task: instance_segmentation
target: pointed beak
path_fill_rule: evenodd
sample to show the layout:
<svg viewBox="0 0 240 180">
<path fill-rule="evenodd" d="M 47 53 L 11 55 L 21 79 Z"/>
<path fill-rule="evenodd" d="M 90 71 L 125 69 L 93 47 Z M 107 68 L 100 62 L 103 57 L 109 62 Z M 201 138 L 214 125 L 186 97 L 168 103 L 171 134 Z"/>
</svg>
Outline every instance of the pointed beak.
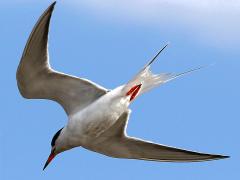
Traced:
<svg viewBox="0 0 240 180">
<path fill-rule="evenodd" d="M 135 86 L 130 89 L 126 94 L 126 96 L 130 96 L 130 101 L 131 101 L 136 97 L 138 93 L 141 88 L 142 84 L 139 84 Z"/>
<path fill-rule="evenodd" d="M 53 150 L 52 150 L 44 166 L 43 170 L 45 170 L 45 169 L 54 158 L 56 155 Z"/>
</svg>

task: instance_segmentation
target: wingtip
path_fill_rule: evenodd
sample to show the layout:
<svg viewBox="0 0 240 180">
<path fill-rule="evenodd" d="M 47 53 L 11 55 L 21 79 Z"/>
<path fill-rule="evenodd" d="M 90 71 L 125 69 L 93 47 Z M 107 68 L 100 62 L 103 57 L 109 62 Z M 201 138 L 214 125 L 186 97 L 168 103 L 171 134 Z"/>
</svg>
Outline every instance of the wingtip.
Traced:
<svg viewBox="0 0 240 180">
<path fill-rule="evenodd" d="M 220 155 L 220 158 L 223 159 L 230 158 L 230 156 Z"/>
<path fill-rule="evenodd" d="M 51 16 L 55 7 L 56 1 L 55 1 L 50 5 L 49 5 L 47 9 L 44 11 L 42 15 L 39 19 L 40 20 L 44 18 L 46 16 L 52 17 Z M 38 22 L 37 23 L 38 25 Z"/>
<path fill-rule="evenodd" d="M 55 1 L 49 6 L 53 6 L 54 7 L 57 2 L 58 1 Z"/>
<path fill-rule="evenodd" d="M 230 156 L 222 155 L 215 155 L 214 154 L 213 159 L 217 160 L 220 159 L 225 159 L 230 158 Z"/>
<path fill-rule="evenodd" d="M 48 11 L 53 11 L 55 6 L 57 2 L 58 1 L 55 1 L 49 6 Z"/>
</svg>

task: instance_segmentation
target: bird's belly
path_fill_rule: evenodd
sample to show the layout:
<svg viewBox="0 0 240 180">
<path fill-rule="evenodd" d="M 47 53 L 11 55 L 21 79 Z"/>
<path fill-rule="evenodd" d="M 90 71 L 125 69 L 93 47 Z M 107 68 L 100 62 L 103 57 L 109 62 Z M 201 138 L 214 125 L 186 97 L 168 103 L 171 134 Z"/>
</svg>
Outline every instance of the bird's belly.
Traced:
<svg viewBox="0 0 240 180">
<path fill-rule="evenodd" d="M 72 144 L 77 144 L 83 146 L 87 146 L 90 144 L 95 142 L 99 136 L 114 124 L 118 118 L 117 116 L 110 116 L 106 117 L 102 116 L 97 116 L 93 117 L 89 116 L 88 117 L 87 119 L 83 119 L 76 121 L 69 126 L 68 128 L 70 129 L 71 135 L 71 140 Z"/>
<path fill-rule="evenodd" d="M 89 121 L 87 121 L 85 125 L 84 125 L 82 130 L 83 130 L 84 135 L 88 136 L 90 138 L 95 138 L 99 136 L 105 131 L 109 128 L 114 124 L 118 117 L 119 116 L 114 116 L 111 115 L 107 116 L 97 117 L 96 119 L 92 119 Z"/>
<path fill-rule="evenodd" d="M 72 141 L 74 141 L 75 145 L 78 141 L 82 146 L 89 146 L 89 144 L 93 143 L 97 140 L 99 136 L 114 124 L 120 116 L 127 108 L 127 106 L 126 106 L 120 102 L 119 103 L 106 105 L 96 104 L 78 113 L 74 116 L 73 116 L 68 125 L 69 132 L 71 132 Z"/>
</svg>

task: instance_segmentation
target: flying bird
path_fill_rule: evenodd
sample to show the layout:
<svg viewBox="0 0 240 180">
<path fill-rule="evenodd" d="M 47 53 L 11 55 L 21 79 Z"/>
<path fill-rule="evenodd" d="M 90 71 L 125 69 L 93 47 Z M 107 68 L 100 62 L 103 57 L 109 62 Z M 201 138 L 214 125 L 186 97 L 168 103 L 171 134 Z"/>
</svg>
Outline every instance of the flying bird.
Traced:
<svg viewBox="0 0 240 180">
<path fill-rule="evenodd" d="M 41 16 L 34 27 L 26 44 L 16 75 L 18 87 L 22 96 L 29 99 L 48 99 L 58 102 L 64 109 L 68 116 L 68 123 L 53 136 L 51 143 L 51 152 L 45 164 L 43 169 L 45 169 L 55 156 L 62 152 L 79 146 L 111 157 L 144 160 L 170 162 L 188 162 L 203 161 L 226 158 L 229 156 L 202 153 L 171 147 L 159 144 L 133 137 L 129 137 L 126 133 L 127 124 L 131 111 L 128 106 L 140 95 L 159 85 L 163 84 L 180 76 L 198 69 L 193 69 L 184 73 L 176 74 L 171 73 L 153 74 L 150 69 L 150 66 L 167 45 L 162 48 L 152 60 L 143 67 L 135 77 L 125 84 L 118 87 L 112 90 L 109 90 L 89 80 L 69 75 L 53 70 L 49 64 L 48 49 L 48 35 L 51 16 L 56 2 L 53 2 L 45 11 Z"/>
</svg>

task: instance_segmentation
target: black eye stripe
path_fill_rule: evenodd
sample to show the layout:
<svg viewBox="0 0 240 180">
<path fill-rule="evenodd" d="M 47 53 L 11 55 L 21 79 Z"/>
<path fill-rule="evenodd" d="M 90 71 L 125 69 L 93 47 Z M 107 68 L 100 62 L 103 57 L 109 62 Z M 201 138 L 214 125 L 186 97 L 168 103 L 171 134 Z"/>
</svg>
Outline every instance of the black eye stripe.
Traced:
<svg viewBox="0 0 240 180">
<path fill-rule="evenodd" d="M 56 139 L 57 139 L 61 132 L 63 128 L 62 128 L 58 131 L 57 132 L 53 137 L 51 143 L 52 148 L 54 146 L 55 146 Z"/>
</svg>

